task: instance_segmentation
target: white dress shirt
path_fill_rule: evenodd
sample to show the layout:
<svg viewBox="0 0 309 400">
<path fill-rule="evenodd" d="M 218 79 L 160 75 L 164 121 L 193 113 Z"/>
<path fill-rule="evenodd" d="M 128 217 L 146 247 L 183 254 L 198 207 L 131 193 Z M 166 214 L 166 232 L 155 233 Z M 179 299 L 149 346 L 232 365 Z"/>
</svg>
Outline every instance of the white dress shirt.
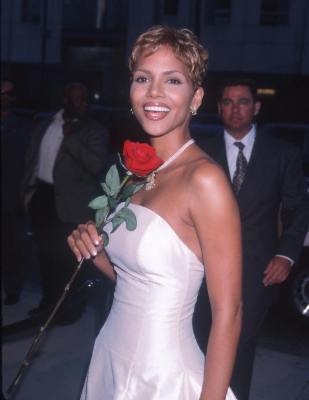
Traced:
<svg viewBox="0 0 309 400">
<path fill-rule="evenodd" d="M 52 122 L 48 127 L 45 133 L 41 142 L 39 154 L 38 168 L 38 172 L 37 177 L 45 182 L 53 184 L 53 170 L 55 161 L 61 144 L 63 139 L 63 132 L 62 127 L 64 123 L 63 116 L 63 110 L 59 110 L 55 115 Z"/>
<path fill-rule="evenodd" d="M 236 142 L 242 142 L 244 145 L 243 153 L 248 163 L 249 163 L 254 143 L 256 135 L 256 128 L 253 124 L 251 129 L 241 140 L 237 140 L 224 129 L 224 137 L 226 149 L 227 159 L 231 180 L 232 180 L 236 170 L 236 162 L 239 150 L 234 144 Z"/>
</svg>

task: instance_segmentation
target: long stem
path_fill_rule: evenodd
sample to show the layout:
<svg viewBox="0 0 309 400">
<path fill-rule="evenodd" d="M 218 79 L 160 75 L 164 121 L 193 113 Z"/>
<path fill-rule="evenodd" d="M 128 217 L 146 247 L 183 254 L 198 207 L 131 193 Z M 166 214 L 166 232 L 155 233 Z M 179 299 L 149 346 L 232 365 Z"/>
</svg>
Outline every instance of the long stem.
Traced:
<svg viewBox="0 0 309 400">
<path fill-rule="evenodd" d="M 35 353 L 44 333 L 52 321 L 63 302 L 69 291 L 73 282 L 78 274 L 84 261 L 84 258 L 82 258 L 73 274 L 72 275 L 69 281 L 65 287 L 62 294 L 54 308 L 46 321 L 40 328 L 38 333 L 35 337 L 20 367 L 16 376 L 8 388 L 7 392 L 8 396 L 7 398 L 10 398 L 13 392 L 17 387 L 20 382 L 23 375 L 26 369 L 30 364 L 32 358 Z"/>
<path fill-rule="evenodd" d="M 21 381 L 22 376 L 24 375 L 25 371 L 30 364 L 32 358 L 36 351 L 44 333 L 52 321 L 70 289 L 72 284 L 76 277 L 84 261 L 84 258 L 82 258 L 73 274 L 70 279 L 68 283 L 65 287 L 62 294 L 47 320 L 40 328 L 38 333 L 35 337 L 20 367 L 16 376 L 10 385 L 7 390 L 7 399 L 10 398 L 14 391 L 18 386 Z M 131 176 L 131 174 L 127 174 L 121 183 L 119 192 L 123 188 L 126 183 Z M 108 216 L 106 216 L 101 227 L 102 228 L 108 221 Z"/>
<path fill-rule="evenodd" d="M 124 177 L 124 178 L 120 185 L 119 193 L 121 190 L 128 180 L 132 175 L 128 174 Z"/>
</svg>

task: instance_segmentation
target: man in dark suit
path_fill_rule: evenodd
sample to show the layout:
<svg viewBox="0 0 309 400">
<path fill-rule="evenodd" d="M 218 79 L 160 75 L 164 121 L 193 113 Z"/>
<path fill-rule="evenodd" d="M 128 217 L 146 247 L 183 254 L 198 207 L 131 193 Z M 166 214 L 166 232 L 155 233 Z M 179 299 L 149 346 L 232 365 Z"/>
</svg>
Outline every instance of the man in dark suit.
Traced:
<svg viewBox="0 0 309 400">
<path fill-rule="evenodd" d="M 248 400 L 258 331 L 279 285 L 288 277 L 290 271 L 300 254 L 308 227 L 309 215 L 309 208 L 304 179 L 300 152 L 288 143 L 263 134 L 253 122 L 260 110 L 261 104 L 257 99 L 254 84 L 248 80 L 233 80 L 223 83 L 218 104 L 218 110 L 223 122 L 225 130 L 211 138 L 204 140 L 200 144 L 209 155 L 222 166 L 230 180 L 238 201 L 242 223 L 243 250 L 243 325 L 231 387 L 239 400 Z"/>
<path fill-rule="evenodd" d="M 66 238 L 79 222 L 93 219 L 93 214 L 88 205 L 89 201 L 96 196 L 99 190 L 98 176 L 102 173 L 106 160 L 108 148 L 108 136 L 106 130 L 89 116 L 88 111 L 89 98 L 87 89 L 80 83 L 67 85 L 64 95 L 64 107 L 50 118 L 40 122 L 34 131 L 26 159 L 26 165 L 22 188 L 24 202 L 30 214 L 34 236 L 37 244 L 43 296 L 38 308 L 29 311 L 29 315 L 37 315 L 50 312 L 61 294 L 65 286 L 76 267 L 76 263 L 67 244 Z M 62 323 L 70 322 L 69 315 Z"/>
</svg>

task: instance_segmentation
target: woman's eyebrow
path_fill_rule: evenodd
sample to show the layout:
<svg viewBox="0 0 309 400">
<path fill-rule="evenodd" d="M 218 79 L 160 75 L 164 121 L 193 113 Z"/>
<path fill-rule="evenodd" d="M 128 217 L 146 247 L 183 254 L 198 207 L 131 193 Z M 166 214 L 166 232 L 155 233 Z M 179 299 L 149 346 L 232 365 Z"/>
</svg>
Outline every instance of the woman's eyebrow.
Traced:
<svg viewBox="0 0 309 400">
<path fill-rule="evenodd" d="M 177 73 L 184 75 L 185 74 L 181 71 L 177 70 L 168 70 L 170 71 L 165 71 L 164 74 L 167 75 Z"/>
<path fill-rule="evenodd" d="M 169 71 L 164 71 L 163 74 L 166 75 L 170 75 L 176 73 L 178 73 L 184 76 L 186 75 L 181 71 L 177 70 L 167 70 Z M 142 72 L 148 74 L 152 74 L 152 72 L 146 69 L 142 68 L 138 68 L 133 72 Z"/>
</svg>

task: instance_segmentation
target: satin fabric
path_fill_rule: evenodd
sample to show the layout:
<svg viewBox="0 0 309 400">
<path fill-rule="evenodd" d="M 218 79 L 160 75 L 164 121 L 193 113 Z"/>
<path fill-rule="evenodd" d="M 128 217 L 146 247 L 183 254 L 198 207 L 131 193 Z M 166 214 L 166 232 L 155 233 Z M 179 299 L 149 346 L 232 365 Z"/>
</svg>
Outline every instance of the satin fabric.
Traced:
<svg viewBox="0 0 309 400">
<path fill-rule="evenodd" d="M 117 280 L 113 304 L 108 318 L 96 340 L 88 373 L 80 400 L 199 400 L 203 380 L 204 356 L 197 345 L 192 328 L 192 317 L 198 293 L 204 274 L 204 267 L 193 252 L 185 245 L 166 221 L 153 211 L 140 205 L 129 204 L 137 217 L 137 228 L 133 231 L 128 231 L 123 223 L 115 232 L 110 234 L 110 242 L 106 249 L 115 267 L 117 274 Z M 235 400 L 235 396 L 229 388 L 226 400 Z M 111 227 L 105 229 L 110 232 Z"/>
</svg>

